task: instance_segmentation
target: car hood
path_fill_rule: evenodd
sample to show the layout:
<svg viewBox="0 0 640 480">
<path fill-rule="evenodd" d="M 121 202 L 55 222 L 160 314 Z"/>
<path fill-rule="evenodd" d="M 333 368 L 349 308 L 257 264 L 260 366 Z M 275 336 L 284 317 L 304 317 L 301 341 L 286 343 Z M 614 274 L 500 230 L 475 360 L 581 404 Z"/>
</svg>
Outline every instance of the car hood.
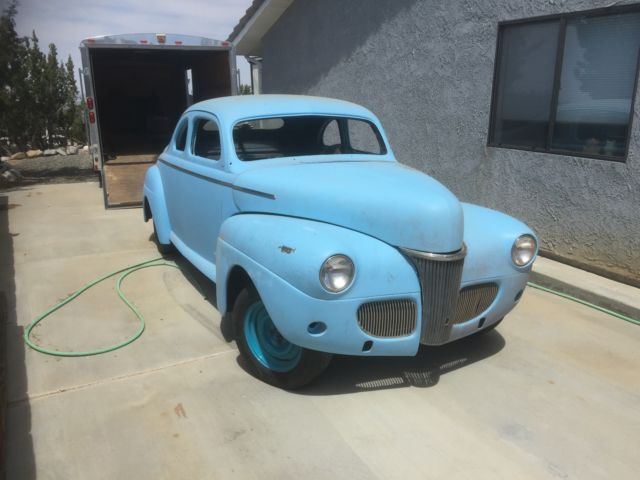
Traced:
<svg viewBox="0 0 640 480">
<path fill-rule="evenodd" d="M 460 250 L 463 240 L 463 212 L 460 202 L 448 189 L 428 175 L 397 163 L 388 161 L 366 162 L 358 161 L 342 162 L 304 163 L 255 167 L 239 175 L 234 183 L 234 199 L 240 212 L 257 212 L 300 217 L 334 224 L 370 235 L 392 245 L 423 251 L 444 253 Z"/>
</svg>

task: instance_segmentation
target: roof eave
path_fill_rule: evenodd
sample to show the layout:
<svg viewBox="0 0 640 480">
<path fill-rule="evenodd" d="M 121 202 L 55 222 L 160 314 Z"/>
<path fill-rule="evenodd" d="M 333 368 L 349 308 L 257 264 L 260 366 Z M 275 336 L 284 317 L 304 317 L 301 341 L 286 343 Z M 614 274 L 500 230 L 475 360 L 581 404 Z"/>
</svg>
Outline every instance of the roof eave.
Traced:
<svg viewBox="0 0 640 480">
<path fill-rule="evenodd" d="M 237 55 L 254 56 L 259 56 L 262 54 L 261 49 L 261 42 L 262 38 L 270 29 L 294 0 L 255 0 L 228 38 L 235 46 Z"/>
</svg>

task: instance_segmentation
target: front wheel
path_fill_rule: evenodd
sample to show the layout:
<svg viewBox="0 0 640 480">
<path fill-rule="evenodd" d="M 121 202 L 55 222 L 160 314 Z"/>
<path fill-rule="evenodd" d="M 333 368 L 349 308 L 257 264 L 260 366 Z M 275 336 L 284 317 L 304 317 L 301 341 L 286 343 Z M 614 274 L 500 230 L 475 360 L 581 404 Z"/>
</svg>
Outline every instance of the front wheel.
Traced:
<svg viewBox="0 0 640 480">
<path fill-rule="evenodd" d="M 238 296 L 232 312 L 235 338 L 240 352 L 260 379 L 275 386 L 286 389 L 295 389 L 305 386 L 321 374 L 327 367 L 331 359 L 331 354 L 310 350 L 293 344 L 284 338 L 277 329 L 258 294 L 254 288 L 246 288 Z"/>
</svg>

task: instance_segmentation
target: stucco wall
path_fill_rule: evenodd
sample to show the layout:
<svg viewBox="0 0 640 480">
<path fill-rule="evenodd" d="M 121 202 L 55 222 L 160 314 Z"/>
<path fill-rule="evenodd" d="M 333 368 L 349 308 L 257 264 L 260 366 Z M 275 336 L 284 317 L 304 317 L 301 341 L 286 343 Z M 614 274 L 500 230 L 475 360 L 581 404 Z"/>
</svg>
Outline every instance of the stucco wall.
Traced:
<svg viewBox="0 0 640 480">
<path fill-rule="evenodd" d="M 380 116 L 398 160 L 421 169 L 441 181 L 463 200 L 498 209 L 524 220 L 538 232 L 544 249 L 564 258 L 640 282 L 640 124 L 636 105 L 629 158 L 623 163 L 486 147 L 498 21 L 608 6 L 611 1 L 563 0 L 510 2 L 491 0 L 475 1 L 453 0 L 449 2 L 406 0 L 296 0 L 262 40 L 264 93 L 302 93 L 347 99 L 364 105 Z"/>
</svg>

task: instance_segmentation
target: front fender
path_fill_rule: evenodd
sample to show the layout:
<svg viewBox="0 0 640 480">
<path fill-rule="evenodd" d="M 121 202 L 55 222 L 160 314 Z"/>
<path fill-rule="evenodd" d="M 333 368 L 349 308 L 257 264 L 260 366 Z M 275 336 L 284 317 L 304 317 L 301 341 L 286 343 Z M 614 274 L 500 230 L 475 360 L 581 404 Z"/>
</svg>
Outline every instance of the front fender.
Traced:
<svg viewBox="0 0 640 480">
<path fill-rule="evenodd" d="M 337 226 L 299 218 L 256 214 L 240 214 L 228 219 L 223 223 L 217 246 L 217 306 L 222 315 L 232 307 L 227 304 L 227 281 L 234 266 L 241 266 L 248 274 L 259 292 L 267 310 L 281 334 L 291 342 L 308 348 L 336 353 L 382 355 L 414 355 L 419 345 L 419 322 L 414 334 L 399 338 L 373 338 L 362 331 L 357 324 L 357 310 L 361 304 L 371 300 L 410 299 L 420 306 L 420 287 L 418 278 L 412 265 L 397 249 L 369 236 Z M 348 290 L 340 294 L 332 294 L 322 288 L 319 277 L 320 268 L 325 259 L 337 253 L 348 255 L 353 260 L 356 270 L 354 281 Z M 327 325 L 326 333 L 317 336 L 307 330 L 308 324 L 319 321 Z M 374 341 L 371 350 L 363 353 L 363 342 Z"/>
<path fill-rule="evenodd" d="M 221 227 L 220 238 L 309 296 L 324 300 L 360 298 L 402 293 L 420 292 L 419 283 L 412 265 L 397 249 L 375 238 L 338 226 L 304 219 L 282 216 L 255 214 L 242 214 L 228 218 Z M 345 254 L 353 260 L 356 272 L 354 280 L 349 290 L 339 294 L 330 293 L 322 288 L 319 278 L 320 267 L 327 258 L 336 254 Z"/>
<path fill-rule="evenodd" d="M 164 190 L 159 168 L 157 165 L 153 165 L 146 172 L 144 184 L 144 197 L 149 205 L 156 228 L 157 237 L 159 242 L 163 244 L 169 244 L 171 229 L 165 199 Z M 149 219 L 145 218 L 145 221 Z"/>
<path fill-rule="evenodd" d="M 465 259 L 462 281 L 463 285 L 485 279 L 514 276 L 527 275 L 531 269 L 532 264 L 523 268 L 515 266 L 511 259 L 511 250 L 513 243 L 519 235 L 528 234 L 537 238 L 532 230 L 528 226 L 516 219 L 500 212 L 472 204 L 463 203 L 464 219 L 464 241 L 467 247 L 467 255 Z"/>
</svg>

